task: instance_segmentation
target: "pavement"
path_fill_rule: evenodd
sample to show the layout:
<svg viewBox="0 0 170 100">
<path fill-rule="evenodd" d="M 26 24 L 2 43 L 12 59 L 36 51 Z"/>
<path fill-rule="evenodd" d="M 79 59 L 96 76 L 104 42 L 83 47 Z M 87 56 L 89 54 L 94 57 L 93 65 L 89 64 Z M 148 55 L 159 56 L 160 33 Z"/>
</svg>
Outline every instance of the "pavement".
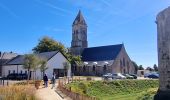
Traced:
<svg viewBox="0 0 170 100">
<path fill-rule="evenodd" d="M 57 83 L 55 87 L 56 88 L 51 89 L 52 85 L 50 83 L 49 86 L 46 88 L 43 87 L 45 86 L 40 86 L 40 87 L 36 92 L 36 96 L 37 96 L 39 100 L 71 100 L 71 99 L 65 96 L 63 96 L 63 95 L 60 91 L 56 90 L 57 88 L 56 89 L 57 85 Z"/>
</svg>

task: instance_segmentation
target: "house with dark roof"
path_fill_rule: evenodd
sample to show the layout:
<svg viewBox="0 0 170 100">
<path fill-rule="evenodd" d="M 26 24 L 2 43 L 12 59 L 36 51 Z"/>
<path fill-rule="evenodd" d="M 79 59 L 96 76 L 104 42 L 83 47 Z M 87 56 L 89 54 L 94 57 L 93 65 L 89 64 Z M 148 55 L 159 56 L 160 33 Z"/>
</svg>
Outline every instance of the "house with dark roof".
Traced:
<svg viewBox="0 0 170 100">
<path fill-rule="evenodd" d="M 2 66 L 3 66 L 9 61 L 13 58 L 17 56 L 18 54 L 11 52 L 0 52 L 0 76 L 2 76 Z"/>
<path fill-rule="evenodd" d="M 57 51 L 53 51 L 51 52 L 47 52 L 36 54 L 35 54 L 39 59 L 43 59 L 47 61 L 47 65 L 46 65 L 48 68 L 45 72 L 49 78 L 51 78 L 54 72 L 58 78 L 59 77 L 64 76 L 65 72 L 65 68 L 63 64 L 69 61 L 66 58 L 61 52 Z M 2 76 L 6 77 L 8 75 L 12 73 L 18 73 L 16 74 L 25 73 L 28 74 L 27 69 L 24 69 L 23 66 L 25 58 L 25 56 L 23 55 L 19 55 L 15 57 L 10 60 L 5 64 L 2 67 Z M 42 74 L 39 68 L 36 72 L 36 76 L 38 76 L 35 78 L 39 79 L 42 78 Z M 30 71 L 30 76 L 28 77 L 33 78 L 33 70 Z M 67 75 L 70 76 L 71 72 L 71 68 L 69 69 L 68 70 Z"/>
<path fill-rule="evenodd" d="M 72 27 L 72 34 L 71 51 L 73 55 L 76 55 L 81 56 L 83 62 L 84 62 L 83 66 L 79 66 L 75 64 L 72 67 L 72 73 L 73 71 L 75 75 L 95 75 L 100 76 L 106 73 L 129 73 L 133 74 L 135 71 L 135 69 L 131 61 L 131 60 L 126 51 L 125 48 L 124 44 L 108 45 L 104 46 L 92 47 L 88 47 L 87 34 L 87 24 L 81 12 L 82 11 L 79 11 L 77 16 L 74 21 Z"/>
</svg>

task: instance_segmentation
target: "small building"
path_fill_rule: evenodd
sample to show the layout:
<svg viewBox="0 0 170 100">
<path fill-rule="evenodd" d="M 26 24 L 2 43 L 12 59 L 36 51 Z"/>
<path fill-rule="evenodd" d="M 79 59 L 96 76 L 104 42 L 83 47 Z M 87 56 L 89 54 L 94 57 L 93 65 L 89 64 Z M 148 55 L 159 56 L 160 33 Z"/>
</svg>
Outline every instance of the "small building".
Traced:
<svg viewBox="0 0 170 100">
<path fill-rule="evenodd" d="M 2 66 L 3 66 L 9 61 L 18 55 L 17 53 L 9 52 L 0 52 L 0 76 L 2 76 Z"/>
<path fill-rule="evenodd" d="M 137 72 L 137 76 L 142 77 L 145 75 L 152 73 L 154 73 L 146 69 L 143 70 L 138 70 Z"/>
<path fill-rule="evenodd" d="M 67 73 L 63 64 L 64 63 L 69 61 L 66 58 L 61 52 L 57 51 L 53 51 L 51 52 L 47 52 L 36 54 L 35 54 L 38 58 L 47 60 L 47 65 L 46 65 L 48 68 L 45 72 L 49 78 L 51 78 L 54 72 L 58 78 L 59 77 L 64 76 L 64 74 L 70 76 L 71 72 L 71 68 L 68 69 L 68 71 Z M 19 73 L 24 73 L 28 74 L 27 69 L 25 69 L 23 68 L 24 60 L 25 59 L 24 55 L 19 55 L 15 57 L 8 62 L 4 65 L 2 67 L 2 76 L 5 77 L 9 74 L 14 73 L 21 74 Z M 36 79 L 40 79 L 42 78 L 42 74 L 39 68 L 36 72 Z M 33 78 L 33 70 L 30 71 L 30 76 L 28 77 Z"/>
</svg>

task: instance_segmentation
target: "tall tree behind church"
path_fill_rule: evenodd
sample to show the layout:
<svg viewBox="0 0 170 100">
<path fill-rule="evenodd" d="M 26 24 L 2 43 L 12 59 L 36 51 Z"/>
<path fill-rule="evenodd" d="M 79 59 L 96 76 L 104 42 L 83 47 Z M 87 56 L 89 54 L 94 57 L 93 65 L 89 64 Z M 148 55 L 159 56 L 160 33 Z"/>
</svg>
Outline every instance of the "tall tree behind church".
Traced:
<svg viewBox="0 0 170 100">
<path fill-rule="evenodd" d="M 33 48 L 33 52 L 36 53 L 48 52 L 53 51 L 58 51 L 58 50 L 64 54 L 68 51 L 67 50 L 63 44 L 59 42 L 58 42 L 53 39 L 46 36 L 44 37 L 43 38 L 39 40 L 39 42 L 37 46 Z"/>
</svg>

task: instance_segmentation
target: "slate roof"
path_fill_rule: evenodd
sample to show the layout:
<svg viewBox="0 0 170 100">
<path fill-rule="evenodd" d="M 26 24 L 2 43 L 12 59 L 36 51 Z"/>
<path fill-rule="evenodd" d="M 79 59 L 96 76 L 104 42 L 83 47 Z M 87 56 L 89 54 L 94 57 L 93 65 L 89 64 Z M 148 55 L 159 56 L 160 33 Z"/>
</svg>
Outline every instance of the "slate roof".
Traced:
<svg viewBox="0 0 170 100">
<path fill-rule="evenodd" d="M 123 46 L 123 44 L 117 44 L 119 45 L 114 45 L 104 46 L 96 47 L 86 48 L 84 49 L 82 54 L 81 57 L 82 55 L 82 60 L 85 61 L 102 61 L 111 60 L 115 60 L 115 59 L 121 50 L 121 49 Z"/>
<path fill-rule="evenodd" d="M 80 10 L 79 10 L 78 14 L 75 19 L 73 23 L 73 25 L 78 24 L 83 24 L 87 25 L 83 16 Z"/>
<path fill-rule="evenodd" d="M 0 65 L 4 65 L 5 63 L 9 61 L 9 59 L 0 59 Z"/>
<path fill-rule="evenodd" d="M 18 55 L 18 56 L 8 62 L 7 65 L 23 65 L 24 63 L 24 59 L 25 59 L 24 55 Z M 51 59 L 54 55 L 55 55 L 60 51 L 53 51 L 51 52 L 47 52 L 36 54 L 35 55 L 40 58 L 43 59 L 47 60 L 47 61 Z"/>
<path fill-rule="evenodd" d="M 5 64 L 13 58 L 17 56 L 17 54 L 15 53 L 11 53 L 3 52 L 5 53 L 1 53 L 0 60 L 0 65 L 4 65 Z"/>
</svg>

